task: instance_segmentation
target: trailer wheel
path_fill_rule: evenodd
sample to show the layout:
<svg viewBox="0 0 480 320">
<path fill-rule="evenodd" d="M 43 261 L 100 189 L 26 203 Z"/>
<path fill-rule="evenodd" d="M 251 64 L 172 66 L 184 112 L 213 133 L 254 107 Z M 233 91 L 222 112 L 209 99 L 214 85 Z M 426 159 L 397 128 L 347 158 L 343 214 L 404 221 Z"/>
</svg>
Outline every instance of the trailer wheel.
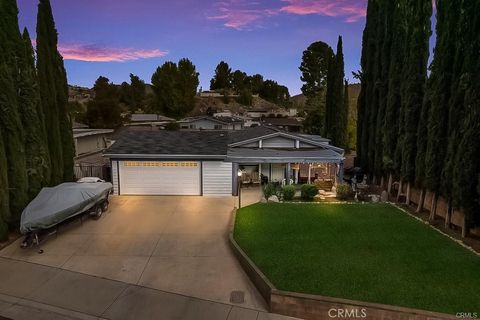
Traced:
<svg viewBox="0 0 480 320">
<path fill-rule="evenodd" d="M 99 205 L 95 207 L 94 216 L 97 219 L 101 217 L 103 213 L 102 208 L 103 207 Z"/>
<path fill-rule="evenodd" d="M 108 210 L 109 204 L 108 200 L 106 200 L 101 204 L 101 208 L 103 212 L 106 212 Z"/>
</svg>

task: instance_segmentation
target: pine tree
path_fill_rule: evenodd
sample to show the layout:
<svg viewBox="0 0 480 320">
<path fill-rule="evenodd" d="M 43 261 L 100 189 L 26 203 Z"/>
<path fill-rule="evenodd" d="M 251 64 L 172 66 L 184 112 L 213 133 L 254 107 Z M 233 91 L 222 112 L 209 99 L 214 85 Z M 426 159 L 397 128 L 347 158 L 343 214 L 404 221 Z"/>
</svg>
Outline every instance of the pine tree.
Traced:
<svg viewBox="0 0 480 320">
<path fill-rule="evenodd" d="M 19 108 L 21 116 L 22 124 L 25 129 L 25 139 L 26 167 L 28 178 L 28 193 L 29 199 L 33 199 L 41 189 L 47 182 L 50 174 L 48 165 L 49 163 L 48 148 L 46 144 L 46 138 L 43 113 L 40 102 L 34 58 L 34 54 L 30 37 L 27 30 L 25 29 L 22 37 L 24 42 L 24 49 L 23 56 L 21 60 L 20 77 L 18 95 Z"/>
<path fill-rule="evenodd" d="M 26 170 L 25 145 L 25 137 L 23 127 L 21 123 L 17 96 L 20 59 L 21 48 L 23 44 L 18 27 L 18 11 L 15 0 L 8 0 L 0 2 L 0 34 L 0 89 L 0 128 L 2 132 L 8 170 L 9 203 L 11 215 L 11 221 L 12 226 L 16 225 L 20 219 L 21 214 L 28 201 L 27 191 L 28 185 Z"/>
<path fill-rule="evenodd" d="M 56 185 L 62 182 L 64 178 L 64 163 L 60 123 L 60 108 L 58 105 L 58 90 L 62 90 L 62 88 L 57 88 L 57 79 L 58 71 L 55 70 L 58 66 L 56 46 L 58 41 L 49 0 L 40 0 L 38 5 L 37 26 L 37 37 L 36 41 L 37 47 L 37 65 L 41 102 L 45 119 L 45 123 L 50 159 L 51 176 L 48 183 L 50 185 Z"/>
</svg>

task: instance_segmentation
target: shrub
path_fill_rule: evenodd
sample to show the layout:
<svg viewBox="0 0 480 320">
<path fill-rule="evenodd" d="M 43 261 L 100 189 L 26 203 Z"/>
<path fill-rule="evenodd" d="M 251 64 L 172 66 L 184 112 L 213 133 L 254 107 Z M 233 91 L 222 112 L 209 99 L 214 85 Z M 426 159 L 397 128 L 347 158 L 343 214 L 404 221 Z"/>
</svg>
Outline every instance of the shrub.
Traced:
<svg viewBox="0 0 480 320">
<path fill-rule="evenodd" d="M 273 183 L 267 183 L 263 188 L 263 193 L 266 200 L 268 200 L 271 196 L 276 195 L 277 192 L 276 187 Z"/>
<path fill-rule="evenodd" d="M 283 200 L 287 200 L 288 201 L 293 199 L 294 195 L 295 195 L 296 189 L 294 186 L 291 185 L 287 185 L 282 188 L 282 192 Z"/>
<path fill-rule="evenodd" d="M 319 190 L 317 186 L 312 184 L 303 184 L 301 188 L 301 198 L 304 200 L 311 200 L 318 194 L 318 190 Z"/>
<path fill-rule="evenodd" d="M 337 185 L 336 190 L 337 198 L 340 200 L 347 200 L 351 195 L 351 187 L 349 184 L 345 183 L 342 183 Z"/>
</svg>

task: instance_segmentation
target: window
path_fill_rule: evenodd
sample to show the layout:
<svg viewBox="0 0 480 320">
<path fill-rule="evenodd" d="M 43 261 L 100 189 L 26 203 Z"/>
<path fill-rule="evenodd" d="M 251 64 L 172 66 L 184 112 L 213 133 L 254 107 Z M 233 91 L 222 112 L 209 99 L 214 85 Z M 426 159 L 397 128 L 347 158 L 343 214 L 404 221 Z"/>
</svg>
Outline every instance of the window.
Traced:
<svg viewBox="0 0 480 320">
<path fill-rule="evenodd" d="M 166 162 L 160 161 L 123 161 L 123 166 L 126 167 L 197 167 L 199 163 L 195 162 L 170 162 L 164 161 Z"/>
<path fill-rule="evenodd" d="M 221 130 L 223 128 L 222 125 L 220 125 L 216 124 L 215 126 L 214 124 L 214 129 L 217 130 Z"/>
</svg>

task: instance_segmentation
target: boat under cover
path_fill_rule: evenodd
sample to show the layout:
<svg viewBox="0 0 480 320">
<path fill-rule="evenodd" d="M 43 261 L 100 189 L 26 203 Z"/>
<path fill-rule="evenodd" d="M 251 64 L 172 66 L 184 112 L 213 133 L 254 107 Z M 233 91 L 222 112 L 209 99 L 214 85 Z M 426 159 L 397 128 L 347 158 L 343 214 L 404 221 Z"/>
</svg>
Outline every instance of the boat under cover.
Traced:
<svg viewBox="0 0 480 320">
<path fill-rule="evenodd" d="M 22 213 L 20 225 L 20 231 L 24 234 L 50 228 L 58 224 L 67 219 L 82 213 L 92 208 L 100 201 L 107 198 L 113 187 L 111 183 L 105 182 L 81 183 L 73 182 L 71 183 L 64 183 L 54 187 L 43 188 L 36 197 L 28 205 Z"/>
</svg>

